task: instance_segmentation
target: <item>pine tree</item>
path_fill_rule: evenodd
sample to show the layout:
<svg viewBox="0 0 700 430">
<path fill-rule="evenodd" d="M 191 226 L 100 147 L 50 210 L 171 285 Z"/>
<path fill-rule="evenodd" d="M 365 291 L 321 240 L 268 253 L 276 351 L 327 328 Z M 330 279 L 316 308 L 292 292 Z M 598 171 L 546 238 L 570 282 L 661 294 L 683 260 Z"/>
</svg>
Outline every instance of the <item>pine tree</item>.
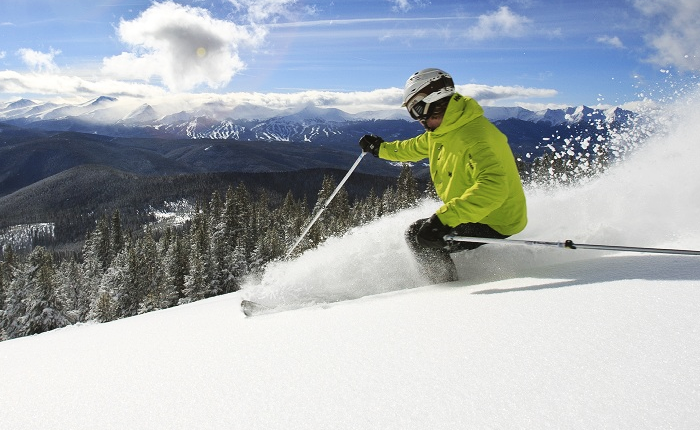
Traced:
<svg viewBox="0 0 700 430">
<path fill-rule="evenodd" d="M 29 294 L 29 274 L 26 265 L 21 265 L 16 262 L 12 249 L 9 247 L 5 249 L 4 258 L 4 273 L 6 285 L 5 293 L 4 308 L 0 316 L 0 329 L 3 339 L 10 339 L 26 335 L 26 299 Z"/>
<path fill-rule="evenodd" d="M 192 220 L 190 231 L 189 245 L 190 249 L 189 254 L 189 268 L 188 275 L 185 276 L 185 283 L 183 291 L 184 296 L 179 303 L 188 303 L 194 301 L 200 300 L 207 297 L 207 286 L 209 282 L 210 254 L 210 239 L 206 213 L 197 206 L 196 212 Z"/>
<path fill-rule="evenodd" d="M 26 335 L 26 308 L 25 299 L 28 295 L 28 282 L 24 273 L 20 273 L 13 281 L 7 290 L 4 308 L 0 321 L 0 325 L 5 339 L 11 339 Z"/>
<path fill-rule="evenodd" d="M 116 303 L 113 297 L 105 291 L 100 290 L 97 294 L 91 310 L 90 319 L 103 323 L 115 320 L 118 318 L 116 311 Z"/>
<path fill-rule="evenodd" d="M 175 306 L 179 299 L 183 297 L 183 291 L 185 283 L 185 277 L 187 273 L 188 262 L 184 250 L 182 243 L 182 239 L 180 235 L 175 235 L 175 238 L 171 240 L 163 258 L 163 268 L 164 272 L 163 279 L 163 287 L 166 295 L 170 300 L 170 306 Z"/>
<path fill-rule="evenodd" d="M 249 234 L 247 226 L 250 210 L 250 197 L 247 190 L 242 182 L 235 191 L 231 186 L 227 191 L 222 218 L 223 230 L 221 238 L 226 244 L 226 257 L 229 274 L 233 279 L 229 284 L 232 288 L 239 289 L 238 280 L 243 276 L 249 272 L 248 251 L 253 246 L 248 244 L 254 242 L 248 239 Z"/>
<path fill-rule="evenodd" d="M 87 321 L 90 310 L 90 305 L 93 298 L 86 286 L 87 284 L 82 271 L 79 265 L 74 258 L 69 258 L 61 263 L 57 272 L 57 279 L 61 294 L 65 299 L 66 311 L 71 321 L 78 322 L 82 322 Z"/>
<path fill-rule="evenodd" d="M 215 209 L 215 202 L 213 198 L 212 203 L 212 212 L 210 215 L 210 240 L 211 280 L 208 286 L 208 295 L 217 295 L 229 290 L 229 283 L 233 282 L 232 277 L 229 271 L 227 256 L 231 253 L 230 244 L 226 236 L 226 227 L 223 215 L 223 211 Z"/>
<path fill-rule="evenodd" d="M 13 277 L 14 267 L 14 253 L 11 246 L 8 245 L 3 251 L 1 248 L 3 259 L 0 263 L 0 314 L 4 308 L 4 307 L 8 289 Z"/>
<path fill-rule="evenodd" d="M 397 205 L 397 201 L 396 192 L 394 187 L 389 187 L 385 189 L 381 199 L 382 214 L 389 214 L 394 212 Z"/>
<path fill-rule="evenodd" d="M 273 222 L 272 215 L 269 205 L 269 195 L 264 189 L 258 197 L 257 201 L 252 206 L 253 211 L 252 218 L 253 224 L 249 226 L 256 241 L 250 266 L 252 271 L 260 271 L 268 261 L 269 262 L 275 255 L 281 254 L 276 252 L 281 246 L 276 227 Z"/>
<path fill-rule="evenodd" d="M 144 267 L 152 263 L 143 264 L 143 260 L 151 257 L 146 257 L 136 242 L 132 240 L 127 242 L 123 251 L 117 257 L 119 261 L 115 261 L 110 267 L 104 277 L 105 279 L 102 284 L 103 290 L 115 298 L 115 310 L 117 317 L 122 318 L 137 315 L 147 290 L 151 286 L 151 281 L 145 278 L 151 269 Z"/>
<path fill-rule="evenodd" d="M 220 195 L 218 191 L 213 191 L 211 199 L 209 205 L 209 222 L 211 226 L 219 222 L 222 213 L 224 208 L 224 202 L 222 202 Z"/>
<path fill-rule="evenodd" d="M 94 232 L 94 251 L 99 262 L 103 272 L 109 267 L 114 254 L 111 245 L 111 235 L 109 227 L 109 223 L 105 215 L 98 220 L 96 228 Z"/>
<path fill-rule="evenodd" d="M 142 299 L 139 306 L 138 313 L 143 313 L 168 308 L 173 299 L 173 291 L 168 288 L 164 281 L 164 272 L 159 250 L 150 230 L 148 230 L 145 235 L 139 242 L 138 267 L 140 290 L 142 290 Z"/>
<path fill-rule="evenodd" d="M 341 188 L 328 206 L 326 218 L 327 222 L 327 237 L 335 236 L 339 236 L 348 231 L 351 227 L 351 211 L 348 193 L 344 188 Z"/>
<path fill-rule="evenodd" d="M 85 280 L 85 286 L 90 302 L 94 302 L 98 290 L 99 290 L 102 277 L 110 266 L 117 253 L 114 253 L 109 245 L 111 243 L 109 230 L 107 226 L 106 218 L 102 217 L 98 222 L 95 229 L 88 236 L 82 250 L 83 261 L 81 269 L 83 277 Z"/>
<path fill-rule="evenodd" d="M 122 231 L 121 215 L 119 211 L 115 210 L 113 214 L 111 219 L 110 242 L 110 258 L 114 258 L 124 247 L 124 237 Z"/>
<path fill-rule="evenodd" d="M 249 257 L 253 252 L 256 245 L 257 239 L 255 235 L 255 218 L 253 215 L 253 205 L 251 196 L 247 188 L 243 182 L 240 182 L 233 194 L 232 199 L 227 199 L 226 220 L 227 218 L 227 233 L 235 237 L 235 247 L 242 249 L 243 253 L 246 257 L 246 266 L 249 266 L 251 260 Z"/>
<path fill-rule="evenodd" d="M 371 188 L 366 198 L 357 200 L 354 205 L 352 212 L 352 218 L 354 225 L 362 225 L 380 217 L 383 211 L 382 205 L 380 200 L 376 193 L 375 189 Z"/>
<path fill-rule="evenodd" d="M 206 298 L 205 290 L 206 278 L 206 268 L 207 264 L 204 260 L 206 257 L 201 251 L 199 247 L 191 245 L 190 256 L 189 269 L 188 273 L 185 277 L 185 281 L 183 291 L 183 298 L 179 300 L 179 304 L 183 304 L 192 302 Z"/>
<path fill-rule="evenodd" d="M 282 225 L 283 242 L 286 249 L 293 244 L 296 239 L 300 236 L 304 227 L 303 222 L 308 216 L 305 204 L 295 200 L 291 191 L 289 191 L 286 196 L 279 210 L 278 222 Z"/>
<path fill-rule="evenodd" d="M 128 249 L 130 245 L 130 241 L 125 243 L 124 247 L 115 257 L 111 265 L 102 277 L 100 277 L 100 282 L 93 294 L 88 319 L 100 322 L 108 322 L 126 316 L 120 309 L 119 298 L 123 291 L 127 291 L 128 265 Z"/>
<path fill-rule="evenodd" d="M 28 289 L 29 293 L 26 305 L 25 334 L 28 335 L 40 333 L 69 325 L 70 321 L 66 314 L 64 304 L 57 285 L 52 255 L 42 247 L 38 247 L 29 255 L 28 262 L 29 266 Z"/>
<path fill-rule="evenodd" d="M 413 206 L 418 200 L 420 195 L 417 182 L 408 163 L 404 163 L 396 185 L 396 203 L 395 210 L 401 210 Z"/>
<path fill-rule="evenodd" d="M 330 231 L 332 227 L 329 222 L 326 222 L 327 215 L 324 211 L 324 215 L 321 216 L 314 225 L 309 232 L 306 239 L 306 244 L 302 244 L 302 249 L 316 247 L 330 236 Z M 311 213 L 312 218 L 318 214 L 322 210 L 327 211 L 326 204 L 337 185 L 337 184 L 331 175 L 324 175 L 323 181 L 320 189 L 317 195 L 316 203 Z M 310 218 L 307 222 L 311 222 Z"/>
<path fill-rule="evenodd" d="M 5 269 L 4 265 L 2 261 L 0 261 L 0 314 L 4 308 L 4 304 L 6 295 L 5 296 L 6 291 L 5 274 L 4 276 Z"/>
</svg>

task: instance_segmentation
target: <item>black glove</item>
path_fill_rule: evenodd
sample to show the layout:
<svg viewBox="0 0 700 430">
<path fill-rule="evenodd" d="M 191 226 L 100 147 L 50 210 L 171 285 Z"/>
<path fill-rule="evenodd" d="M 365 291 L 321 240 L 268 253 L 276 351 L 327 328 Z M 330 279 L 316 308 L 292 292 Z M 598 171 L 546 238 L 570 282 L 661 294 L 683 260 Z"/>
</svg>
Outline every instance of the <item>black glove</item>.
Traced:
<svg viewBox="0 0 700 430">
<path fill-rule="evenodd" d="M 443 224 L 436 214 L 433 214 L 420 228 L 417 234 L 417 240 L 420 245 L 430 248 L 443 248 L 448 244 L 444 241 L 443 237 L 452 231 L 452 227 L 447 226 Z"/>
<path fill-rule="evenodd" d="M 380 146 L 384 141 L 381 137 L 374 135 L 365 135 L 360 139 L 359 144 L 363 152 L 368 152 L 372 153 L 376 157 L 378 157 Z"/>
</svg>

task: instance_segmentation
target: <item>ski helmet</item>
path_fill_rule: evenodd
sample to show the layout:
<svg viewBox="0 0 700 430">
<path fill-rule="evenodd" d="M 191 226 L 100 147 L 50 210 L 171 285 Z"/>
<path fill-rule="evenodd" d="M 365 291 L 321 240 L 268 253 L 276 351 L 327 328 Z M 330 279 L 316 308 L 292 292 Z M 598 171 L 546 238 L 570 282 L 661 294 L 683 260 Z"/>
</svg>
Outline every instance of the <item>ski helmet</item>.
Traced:
<svg viewBox="0 0 700 430">
<path fill-rule="evenodd" d="M 417 120 L 424 120 L 430 116 L 431 104 L 446 97 L 450 97 L 455 93 L 455 89 L 453 80 L 449 74 L 439 69 L 433 68 L 428 68 L 414 73 L 405 83 L 403 102 L 402 106 L 406 107 L 411 117 Z"/>
</svg>

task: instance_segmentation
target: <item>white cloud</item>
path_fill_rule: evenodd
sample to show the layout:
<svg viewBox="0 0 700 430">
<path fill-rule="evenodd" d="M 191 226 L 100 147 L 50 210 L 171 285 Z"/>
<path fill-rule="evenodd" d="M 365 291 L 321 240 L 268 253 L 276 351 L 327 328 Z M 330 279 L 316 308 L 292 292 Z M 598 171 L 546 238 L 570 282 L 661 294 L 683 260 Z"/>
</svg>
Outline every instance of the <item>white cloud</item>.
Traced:
<svg viewBox="0 0 700 430">
<path fill-rule="evenodd" d="M 50 49 L 50 52 L 46 53 L 41 52 L 26 48 L 22 48 L 17 51 L 17 53 L 25 64 L 34 71 L 39 72 L 57 72 L 59 68 L 54 61 L 55 56 L 62 52 L 59 50 Z"/>
<path fill-rule="evenodd" d="M 624 45 L 620 39 L 616 36 L 613 37 L 609 36 L 601 36 L 595 39 L 599 43 L 610 46 L 616 48 L 620 48 L 620 49 L 624 48 Z"/>
<path fill-rule="evenodd" d="M 182 91 L 189 90 L 201 84 L 216 88 L 226 85 L 236 73 L 245 68 L 245 64 L 239 56 L 239 50 L 243 47 L 254 47 L 261 44 L 266 34 L 265 28 L 259 25 L 241 26 L 229 21 L 214 19 L 206 9 L 179 5 L 170 1 L 155 3 L 133 20 L 120 22 L 118 29 L 119 39 L 131 47 L 130 51 L 103 60 L 103 73 L 118 79 L 131 79 L 149 81 L 154 78 L 158 79 L 172 91 Z M 254 12 L 262 17 L 263 12 Z"/>
<path fill-rule="evenodd" d="M 49 98 L 66 96 L 71 97 L 90 97 L 102 95 L 108 95 L 116 97 L 142 97 L 146 98 L 160 96 L 165 93 L 162 88 L 151 85 L 111 80 L 90 81 L 79 77 L 47 73 L 22 73 L 7 70 L 0 72 L 0 93 L 9 94 L 37 94 L 49 96 Z"/>
<path fill-rule="evenodd" d="M 513 13 L 508 6 L 503 6 L 493 13 L 479 16 L 477 24 L 468 30 L 468 35 L 471 39 L 480 40 L 502 37 L 520 37 L 526 34 L 530 29 L 532 21 L 529 18 Z"/>
<path fill-rule="evenodd" d="M 241 105 L 253 105 L 278 110 L 299 108 L 310 105 L 328 108 L 336 108 L 352 113 L 387 110 L 404 111 L 401 107 L 403 90 L 399 88 L 386 88 L 369 91 L 344 92 L 338 91 L 309 90 L 285 93 L 268 93 L 240 92 L 219 94 L 215 93 L 170 93 L 160 86 L 148 84 L 105 79 L 91 80 L 79 77 L 45 73 L 21 73 L 14 71 L 0 71 L 0 94 L 44 95 L 43 100 L 88 99 L 103 95 L 116 97 L 123 103 L 133 103 L 137 98 L 139 105 L 145 102 L 157 107 L 161 114 L 168 114 L 200 107 L 205 105 L 210 107 L 215 114 L 225 118 L 234 107 Z M 485 105 L 501 104 L 507 101 L 511 103 L 520 104 L 531 99 L 553 97 L 558 93 L 551 89 L 468 84 L 455 87 L 461 94 L 472 97 Z"/>
<path fill-rule="evenodd" d="M 529 88 L 518 86 L 492 86 L 476 84 L 468 84 L 464 85 L 456 85 L 456 90 L 461 94 L 469 96 L 475 99 L 485 105 L 492 105 L 505 100 L 521 99 L 542 98 L 553 97 L 557 95 L 557 91 L 553 89 L 533 88 Z"/>
<path fill-rule="evenodd" d="M 683 70 L 700 70 L 700 49 L 697 42 L 700 38 L 700 3 L 696 0 L 635 0 L 634 5 L 646 16 L 654 22 L 647 35 L 647 39 L 650 45 L 655 51 L 650 60 L 664 66 L 672 65 Z"/>
<path fill-rule="evenodd" d="M 424 1 L 420 0 L 387 0 L 393 4 L 392 10 L 398 12 L 406 12 L 416 6 L 421 7 L 419 6 L 424 6 Z"/>
<path fill-rule="evenodd" d="M 296 4 L 296 0 L 229 0 L 230 3 L 246 16 L 249 22 L 257 24 L 270 21 L 275 19 L 279 16 L 286 16 L 291 14 L 290 5 Z M 303 7 L 307 12 L 313 10 L 313 8 Z"/>
<path fill-rule="evenodd" d="M 218 111 L 225 112 L 239 105 L 253 105 L 273 109 L 292 109 L 310 105 L 327 108 L 336 108 L 351 113 L 385 110 L 404 110 L 401 106 L 403 90 L 395 87 L 367 91 L 345 92 L 310 90 L 291 93 L 251 93 L 241 92 L 222 94 L 187 94 L 169 96 L 169 104 L 174 113 L 188 107 L 177 103 L 186 103 L 189 107 L 205 104 L 209 106 L 217 106 Z M 523 100 L 552 97 L 557 94 L 557 90 L 534 88 L 478 85 L 473 83 L 465 85 L 457 85 L 456 90 L 466 96 L 472 97 L 484 105 L 493 105 L 506 100 Z"/>
<path fill-rule="evenodd" d="M 6 54 L 6 52 L 4 51 L 0 51 L 0 59 L 1 59 L 5 58 Z"/>
</svg>

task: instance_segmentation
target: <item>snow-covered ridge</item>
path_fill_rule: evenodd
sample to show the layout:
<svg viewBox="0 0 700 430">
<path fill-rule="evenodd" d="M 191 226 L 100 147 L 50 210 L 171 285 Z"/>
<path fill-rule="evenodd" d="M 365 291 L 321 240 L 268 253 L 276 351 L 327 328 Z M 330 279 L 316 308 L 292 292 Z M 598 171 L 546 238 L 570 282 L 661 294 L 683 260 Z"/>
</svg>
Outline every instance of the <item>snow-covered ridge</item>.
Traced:
<svg viewBox="0 0 700 430">
<path fill-rule="evenodd" d="M 136 104 L 107 97 L 101 97 L 85 103 L 74 105 L 43 104 L 24 99 L 0 105 L 0 121 L 16 126 L 52 131 L 70 131 L 119 137 L 153 137 L 195 139 L 231 139 L 244 141 L 313 142 L 326 144 L 353 141 L 370 130 L 387 138 L 400 139 L 415 135 L 423 130 L 402 108 L 351 113 L 336 108 L 315 106 L 310 104 L 282 109 L 274 109 L 260 105 L 240 104 L 233 107 L 214 102 L 174 109 L 167 106 L 141 102 Z M 584 106 L 534 111 L 518 107 L 498 107 L 484 106 L 485 116 L 493 121 L 527 121 L 548 127 L 594 123 L 598 126 L 624 123 L 635 114 L 620 108 L 601 109 Z M 537 141 L 543 136 L 528 136 L 527 141 Z"/>
<path fill-rule="evenodd" d="M 327 123 L 337 123 L 368 120 L 410 120 L 404 109 L 375 110 L 357 113 L 349 113 L 339 109 L 318 107 L 311 104 L 294 108 L 282 109 L 273 109 L 258 105 L 246 104 L 230 107 L 214 104 L 205 104 L 174 112 L 169 108 L 146 103 L 135 105 L 129 102 L 123 102 L 115 98 L 102 96 L 84 103 L 72 105 L 68 104 L 42 103 L 26 99 L 0 104 L 0 121 L 14 120 L 26 124 L 42 121 L 69 119 L 104 125 L 109 124 L 164 126 L 174 126 L 181 123 L 204 117 L 212 121 L 274 121 L 306 126 L 310 124 Z M 611 122 L 631 113 L 618 107 L 603 109 L 582 106 L 534 111 L 519 107 L 499 107 L 485 106 L 484 110 L 487 117 L 494 121 L 513 119 L 536 122 L 544 122 L 554 125 L 565 123 L 575 123 L 587 120 L 600 120 Z"/>
<path fill-rule="evenodd" d="M 631 113 L 631 112 L 618 107 L 603 109 L 592 108 L 585 106 L 570 107 L 563 109 L 548 109 L 537 111 L 533 111 L 518 107 L 492 107 L 486 106 L 484 109 L 486 117 L 493 121 L 512 119 L 516 119 L 533 122 L 544 122 L 551 125 L 568 124 L 573 124 L 588 121 L 602 121 L 606 123 L 610 123 L 616 121 L 624 121 Z"/>
</svg>

